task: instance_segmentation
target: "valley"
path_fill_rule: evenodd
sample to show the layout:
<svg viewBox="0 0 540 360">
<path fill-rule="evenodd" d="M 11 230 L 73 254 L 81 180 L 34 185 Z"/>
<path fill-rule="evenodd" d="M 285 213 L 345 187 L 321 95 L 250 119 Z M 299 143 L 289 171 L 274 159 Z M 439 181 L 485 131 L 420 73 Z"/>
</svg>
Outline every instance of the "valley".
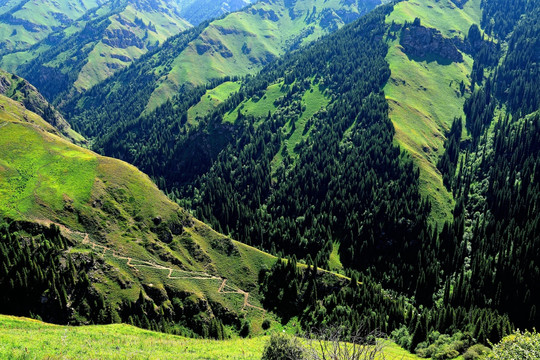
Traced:
<svg viewBox="0 0 540 360">
<path fill-rule="evenodd" d="M 0 80 L 0 315 L 0 357 L 131 358 L 340 359 L 358 344 L 375 359 L 518 359 L 513 351 L 540 353 L 538 334 L 540 223 L 540 94 L 540 8 L 535 0 L 405 0 L 391 3 L 367 0 L 289 0 L 177 2 L 173 1 L 57 2 L 46 8 L 32 1 L 11 1 L 0 5 Z"/>
</svg>

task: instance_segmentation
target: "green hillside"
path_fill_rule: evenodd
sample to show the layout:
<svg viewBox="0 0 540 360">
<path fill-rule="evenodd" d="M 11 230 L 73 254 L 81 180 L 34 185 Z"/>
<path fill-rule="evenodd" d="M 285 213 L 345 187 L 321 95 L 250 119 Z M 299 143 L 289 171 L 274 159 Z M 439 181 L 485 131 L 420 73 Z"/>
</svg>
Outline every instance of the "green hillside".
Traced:
<svg viewBox="0 0 540 360">
<path fill-rule="evenodd" d="M 0 52 L 1 59 L 0 66 L 14 72 L 17 67 L 47 51 L 83 30 L 87 24 L 92 25 L 92 20 L 101 17 L 107 17 L 110 21 L 107 33 L 100 34 L 106 39 L 112 39 L 112 34 L 121 35 L 122 40 L 128 39 L 133 43 L 133 36 L 141 40 L 139 44 L 134 44 L 136 48 L 119 47 L 115 40 L 97 45 L 92 54 L 88 56 L 89 63 L 75 87 L 80 90 L 94 84 L 123 66 L 171 36 L 192 25 L 197 25 L 205 20 L 215 18 L 229 12 L 239 10 L 250 3 L 244 0 L 224 1 L 220 0 L 192 1 L 173 1 L 163 2 L 131 0 L 113 1 L 90 0 L 81 2 L 66 0 L 59 1 L 11 0 L 3 3 L 0 7 Z M 66 61 L 66 57 L 60 55 L 56 62 Z M 89 81 L 89 76 L 98 76 L 95 80 Z M 72 54 L 75 54 L 75 47 L 72 43 Z M 64 64 L 63 72 L 69 71 Z M 82 48 L 84 44 L 78 44 L 78 49 Z M 50 66 L 57 63 L 46 63 Z"/>
<path fill-rule="evenodd" d="M 82 136 L 73 130 L 69 124 L 58 111 L 53 108 L 37 90 L 37 89 L 25 80 L 15 75 L 7 73 L 0 69 L 0 94 L 18 102 L 10 104 L 14 107 L 19 109 L 16 116 L 23 117 L 25 114 L 25 110 L 37 114 L 43 118 L 57 130 L 59 135 L 66 137 L 71 142 L 87 146 L 87 141 Z"/>
<path fill-rule="evenodd" d="M 279 1 L 264 1 L 256 3 L 244 11 L 233 13 L 222 19 L 213 22 L 172 61 L 168 72 L 160 76 L 159 84 L 150 97 L 147 108 L 152 109 L 161 104 L 173 93 L 179 90 L 182 84 L 202 85 L 213 79 L 236 75 L 240 76 L 258 71 L 273 59 L 282 55 L 288 50 L 310 42 L 325 34 L 335 30 L 376 6 L 378 1 L 355 1 L 345 4 L 338 1 L 298 0 L 293 2 Z"/>
<path fill-rule="evenodd" d="M 73 125 L 86 135 L 92 137 L 105 135 L 111 126 L 118 125 L 119 121 L 133 120 L 176 96 L 182 96 L 196 85 L 210 86 L 213 81 L 228 81 L 237 76 L 256 73 L 273 60 L 281 56 L 288 51 L 309 43 L 339 28 L 371 10 L 381 2 L 376 0 L 357 0 L 350 2 L 309 0 L 285 1 L 269 1 L 265 0 L 209 23 L 203 23 L 191 32 L 171 39 L 165 44 L 127 69 L 63 105 L 63 111 L 68 114 Z M 37 88 L 44 90 L 38 83 Z M 126 91 L 131 91 L 128 97 Z"/>
<path fill-rule="evenodd" d="M 462 62 L 444 61 L 435 54 L 422 58 L 411 57 L 405 54 L 399 40 L 389 40 L 389 51 L 386 58 L 390 66 L 391 76 L 384 90 L 390 105 L 390 116 L 396 130 L 395 141 L 413 156 L 421 171 L 420 176 L 422 194 L 430 199 L 433 207 L 433 217 L 440 225 L 451 218 L 450 211 L 453 205 L 453 196 L 443 185 L 441 172 L 437 169 L 437 163 L 444 149 L 443 145 L 445 134 L 449 129 L 455 117 L 464 117 L 463 106 L 465 99 L 459 85 L 469 88 L 473 60 L 470 55 L 464 53 Z M 481 10 L 479 0 L 470 0 L 461 8 L 449 0 L 434 3 L 430 1 L 414 0 L 399 2 L 385 22 L 403 25 L 405 21 L 411 23 L 418 17 L 423 26 L 436 29 L 446 38 L 458 37 L 462 39 L 466 36 L 471 25 L 480 23 Z"/>
<path fill-rule="evenodd" d="M 0 56 L 10 52 L 27 48 L 44 39 L 53 32 L 70 26 L 72 22 L 84 15 L 89 10 L 100 6 L 106 1 L 94 0 L 73 1 L 69 0 L 59 1 L 39 1 L 9 0 L 0 3 Z"/>
<path fill-rule="evenodd" d="M 58 132 L 40 117 L 24 108 L 19 103 L 0 94 L 0 216 L 8 223 L 10 236 L 32 236 L 39 244 L 39 233 L 48 231 L 50 223 L 59 226 L 65 250 L 57 255 L 76 264 L 77 268 L 85 268 L 94 290 L 105 296 L 105 302 L 114 314 L 121 313 L 130 302 L 136 302 L 142 292 L 147 302 L 156 308 L 155 321 L 174 322 L 172 315 L 183 311 L 178 302 L 195 308 L 191 310 L 196 318 L 179 324 L 203 335 L 212 317 L 222 321 L 234 331 L 238 331 L 243 317 L 249 319 L 255 332 L 259 331 L 265 312 L 260 306 L 256 286 L 258 273 L 261 268 L 271 266 L 275 259 L 271 256 L 218 234 L 192 217 L 169 200 L 147 177 L 132 166 L 117 160 L 100 156 L 77 146 L 58 136 Z M 68 320 L 76 323 L 94 321 L 77 308 Z M 56 314 L 40 311 L 42 318 L 54 318 Z M 65 291 L 70 295 L 72 290 L 68 286 Z"/>
<path fill-rule="evenodd" d="M 9 71 L 16 72 L 26 78 L 39 88 L 47 98 L 52 100 L 60 93 L 67 94 L 83 91 L 98 83 L 165 41 L 169 37 L 183 31 L 191 25 L 179 15 L 178 5 L 174 2 L 151 3 L 146 1 L 109 2 L 88 12 L 65 28 L 52 34 L 31 48 L 13 52 L 2 56 L 0 65 Z"/>
</svg>

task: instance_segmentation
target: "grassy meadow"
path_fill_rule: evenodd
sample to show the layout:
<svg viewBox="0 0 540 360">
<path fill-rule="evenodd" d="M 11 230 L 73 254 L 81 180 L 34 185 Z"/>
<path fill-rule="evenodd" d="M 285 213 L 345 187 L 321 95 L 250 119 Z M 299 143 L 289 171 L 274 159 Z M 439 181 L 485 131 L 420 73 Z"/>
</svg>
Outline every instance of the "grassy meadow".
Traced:
<svg viewBox="0 0 540 360">
<path fill-rule="evenodd" d="M 236 338 L 222 341 L 203 339 L 194 339 L 144 330 L 128 325 L 120 324 L 73 327 L 48 324 L 35 320 L 10 316 L 0 315 L 0 358 L 11 359 L 170 359 L 192 360 L 199 359 L 260 359 L 265 345 L 269 338 L 268 335 L 249 338 Z M 386 360 L 415 360 L 420 358 L 407 352 L 392 342 L 386 342 L 383 353 Z"/>
</svg>

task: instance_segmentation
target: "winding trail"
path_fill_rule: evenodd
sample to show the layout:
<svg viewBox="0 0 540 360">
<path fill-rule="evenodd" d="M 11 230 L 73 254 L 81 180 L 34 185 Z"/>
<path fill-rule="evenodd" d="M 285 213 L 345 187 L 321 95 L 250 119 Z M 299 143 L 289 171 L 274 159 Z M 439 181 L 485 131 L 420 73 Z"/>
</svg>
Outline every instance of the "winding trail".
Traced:
<svg viewBox="0 0 540 360">
<path fill-rule="evenodd" d="M 114 250 L 106 246 L 94 242 L 89 238 L 89 234 L 85 233 L 80 233 L 85 235 L 82 241 L 83 244 L 89 244 L 95 252 L 96 248 L 102 249 L 101 255 L 105 255 L 109 251 L 110 255 L 118 259 L 126 260 L 127 261 L 126 265 L 131 266 L 136 272 L 140 272 L 137 268 L 149 268 L 168 271 L 167 278 L 172 280 L 183 279 L 210 280 L 223 280 L 216 293 L 227 294 L 241 294 L 244 298 L 242 310 L 244 310 L 248 307 L 267 313 L 265 309 L 249 303 L 249 293 L 239 288 L 235 288 L 230 285 L 227 285 L 227 280 L 228 279 L 202 272 L 175 269 L 158 264 L 154 261 L 147 261 L 135 259 L 121 255 Z M 185 273 L 185 276 L 172 276 L 173 272 L 180 273 Z"/>
</svg>

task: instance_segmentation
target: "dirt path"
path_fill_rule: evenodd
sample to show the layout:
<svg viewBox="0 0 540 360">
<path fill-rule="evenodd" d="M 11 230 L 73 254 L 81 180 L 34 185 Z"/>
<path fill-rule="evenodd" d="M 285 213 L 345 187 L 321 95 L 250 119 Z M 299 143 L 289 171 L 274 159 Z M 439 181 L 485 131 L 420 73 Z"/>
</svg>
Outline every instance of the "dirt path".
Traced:
<svg viewBox="0 0 540 360">
<path fill-rule="evenodd" d="M 94 242 L 89 239 L 89 235 L 86 233 L 81 243 L 91 245 L 92 249 L 101 248 L 101 254 L 104 255 L 109 251 L 110 255 L 118 259 L 127 260 L 127 265 L 133 268 L 137 272 L 140 270 L 136 269 L 142 267 L 168 271 L 167 278 L 172 280 L 183 279 L 212 280 L 218 279 L 223 281 L 217 290 L 217 293 L 228 294 L 238 294 L 243 295 L 244 298 L 242 310 L 244 310 L 248 307 L 259 310 L 265 313 L 267 310 L 249 303 L 249 292 L 227 285 L 227 279 L 203 272 L 189 271 L 185 270 L 175 269 L 158 264 L 154 261 L 145 261 L 123 256 L 108 247 Z M 172 276 L 173 272 L 187 274 L 184 276 Z"/>
<path fill-rule="evenodd" d="M 244 297 L 244 301 L 242 309 L 243 311 L 246 307 L 250 307 L 261 311 L 266 312 L 266 310 L 260 307 L 251 304 L 250 305 L 248 300 L 249 298 L 249 292 L 246 292 L 240 289 L 234 289 L 231 291 L 224 291 L 224 288 L 229 285 L 226 285 L 227 279 L 223 279 L 223 281 L 219 289 L 218 288 L 218 293 L 233 293 L 242 294 Z"/>
</svg>

